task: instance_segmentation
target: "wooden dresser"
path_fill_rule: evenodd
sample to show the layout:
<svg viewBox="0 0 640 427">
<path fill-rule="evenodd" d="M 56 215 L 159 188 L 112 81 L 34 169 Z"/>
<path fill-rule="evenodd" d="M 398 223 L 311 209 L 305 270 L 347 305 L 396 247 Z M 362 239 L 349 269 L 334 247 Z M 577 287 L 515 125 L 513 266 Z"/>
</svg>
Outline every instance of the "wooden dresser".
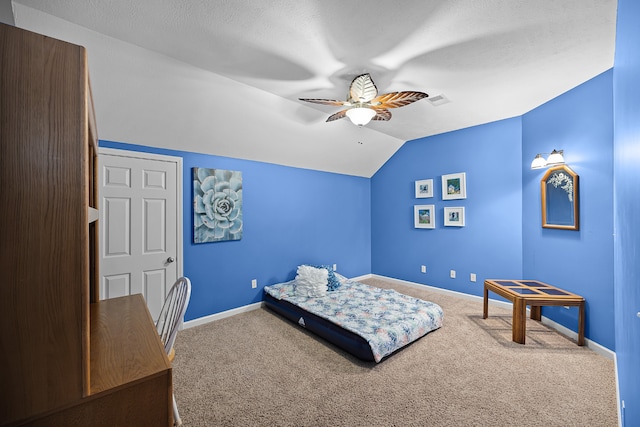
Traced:
<svg viewBox="0 0 640 427">
<path fill-rule="evenodd" d="M 0 287 L 0 425 L 115 426 L 122 425 L 155 426 L 172 425 L 172 390 L 171 367 L 143 298 L 139 295 L 98 302 L 98 224 L 90 221 L 92 207 L 97 209 L 97 135 L 89 79 L 86 50 L 82 47 L 6 25 L 0 24 L 0 270 L 2 277 Z"/>
</svg>

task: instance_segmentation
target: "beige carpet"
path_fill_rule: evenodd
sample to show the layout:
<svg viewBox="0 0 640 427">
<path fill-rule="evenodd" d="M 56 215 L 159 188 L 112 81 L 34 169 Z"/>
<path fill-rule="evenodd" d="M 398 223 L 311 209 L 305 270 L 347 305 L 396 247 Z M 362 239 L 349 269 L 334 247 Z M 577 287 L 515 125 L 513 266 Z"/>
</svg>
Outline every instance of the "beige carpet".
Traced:
<svg viewBox="0 0 640 427">
<path fill-rule="evenodd" d="M 181 331 L 177 336 L 174 366 L 174 388 L 184 426 L 549 426 L 617 426 L 617 417 L 614 363 L 537 322 L 527 320 L 526 346 L 511 342 L 511 312 L 495 306 L 489 306 L 489 320 L 482 319 L 482 303 L 373 279 L 363 281 L 374 286 L 390 288 L 440 304 L 445 312 L 444 326 L 379 363 L 362 362 L 269 310 L 264 308 Z"/>
</svg>

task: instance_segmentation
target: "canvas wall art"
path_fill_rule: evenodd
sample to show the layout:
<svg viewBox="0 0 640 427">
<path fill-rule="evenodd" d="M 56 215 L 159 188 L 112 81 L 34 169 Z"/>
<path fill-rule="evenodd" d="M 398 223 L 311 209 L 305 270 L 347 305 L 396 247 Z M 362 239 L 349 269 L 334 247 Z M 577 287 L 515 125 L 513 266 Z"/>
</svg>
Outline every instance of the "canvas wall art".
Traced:
<svg viewBox="0 0 640 427">
<path fill-rule="evenodd" d="M 242 172 L 219 169 L 214 169 L 194 167 L 193 171 L 194 213 L 194 243 L 221 242 L 221 241 L 240 240 L 243 233 L 242 196 Z"/>
</svg>

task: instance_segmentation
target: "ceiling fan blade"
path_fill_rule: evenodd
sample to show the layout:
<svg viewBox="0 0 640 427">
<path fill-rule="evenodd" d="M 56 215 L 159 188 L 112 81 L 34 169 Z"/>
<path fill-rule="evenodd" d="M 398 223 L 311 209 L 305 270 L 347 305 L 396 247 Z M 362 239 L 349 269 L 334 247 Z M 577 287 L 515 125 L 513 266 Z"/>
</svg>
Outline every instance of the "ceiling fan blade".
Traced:
<svg viewBox="0 0 640 427">
<path fill-rule="evenodd" d="M 381 121 L 388 121 L 390 120 L 392 116 L 391 112 L 384 108 L 379 109 L 377 108 L 374 110 L 376 111 L 376 115 L 372 118 L 372 120 Z"/>
<path fill-rule="evenodd" d="M 352 82 L 349 89 L 349 93 L 348 97 L 350 101 L 355 102 L 368 102 L 375 98 L 378 93 L 377 88 L 374 83 L 369 74 L 363 74 L 356 77 Z"/>
<path fill-rule="evenodd" d="M 396 108 L 408 105 L 421 99 L 428 97 L 428 94 L 422 92 L 412 91 L 404 91 L 402 92 L 394 92 L 383 94 L 375 98 L 371 102 L 371 106 L 376 109 L 381 108 Z"/>
<path fill-rule="evenodd" d="M 307 99 L 299 98 L 299 100 L 308 102 L 313 103 L 326 105 L 337 106 L 343 106 L 345 103 L 345 101 L 332 100 L 326 99 Z"/>
<path fill-rule="evenodd" d="M 326 122 L 329 122 L 341 119 L 345 117 L 346 117 L 346 111 L 348 110 L 342 110 L 332 115 L 327 118 Z"/>
</svg>

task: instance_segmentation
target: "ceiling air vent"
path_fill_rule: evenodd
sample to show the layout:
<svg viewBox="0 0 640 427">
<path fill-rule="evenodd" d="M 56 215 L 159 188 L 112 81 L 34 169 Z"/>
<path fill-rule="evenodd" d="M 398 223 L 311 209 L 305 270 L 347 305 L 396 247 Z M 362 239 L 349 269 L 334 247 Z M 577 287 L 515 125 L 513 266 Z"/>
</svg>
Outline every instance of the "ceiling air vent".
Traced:
<svg viewBox="0 0 640 427">
<path fill-rule="evenodd" d="M 442 94 L 440 94 L 432 97 L 426 98 L 428 102 L 429 102 L 434 106 L 438 106 L 451 102 L 451 101 Z"/>
</svg>

